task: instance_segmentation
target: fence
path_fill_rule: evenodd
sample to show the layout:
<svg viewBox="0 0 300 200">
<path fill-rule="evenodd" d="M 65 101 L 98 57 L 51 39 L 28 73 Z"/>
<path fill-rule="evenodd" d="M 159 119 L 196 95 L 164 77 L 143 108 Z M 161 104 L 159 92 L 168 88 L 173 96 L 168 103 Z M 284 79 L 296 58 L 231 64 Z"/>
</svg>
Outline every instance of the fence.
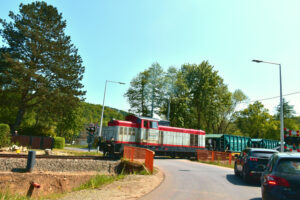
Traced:
<svg viewBox="0 0 300 200">
<path fill-rule="evenodd" d="M 197 160 L 206 161 L 218 161 L 229 162 L 227 163 L 231 164 L 233 158 L 231 153 L 227 152 L 207 151 L 209 150 L 197 150 Z"/>
<path fill-rule="evenodd" d="M 148 149 L 141 148 L 129 146 L 124 146 L 124 152 L 123 157 L 131 161 L 136 161 L 142 163 L 144 163 L 146 168 L 147 168 L 152 174 L 153 170 L 154 152 Z"/>
<path fill-rule="evenodd" d="M 33 136 L 17 135 L 13 135 L 12 137 L 12 141 L 13 143 L 17 143 L 22 146 L 29 146 L 33 149 L 53 149 L 54 139 L 50 137 L 40 136 Z"/>
</svg>

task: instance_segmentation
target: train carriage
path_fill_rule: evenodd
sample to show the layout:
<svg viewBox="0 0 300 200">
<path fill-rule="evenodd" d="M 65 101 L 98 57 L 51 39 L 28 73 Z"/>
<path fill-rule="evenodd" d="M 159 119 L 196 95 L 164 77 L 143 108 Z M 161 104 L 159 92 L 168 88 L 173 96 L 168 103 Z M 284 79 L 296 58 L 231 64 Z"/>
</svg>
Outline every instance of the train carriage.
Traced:
<svg viewBox="0 0 300 200">
<path fill-rule="evenodd" d="M 205 149 L 205 132 L 201 130 L 187 129 L 168 126 L 163 122 L 156 119 L 144 117 L 138 117 L 131 115 L 126 117 L 126 121 L 120 120 L 112 120 L 108 123 L 108 127 L 104 127 L 101 136 L 101 141 L 100 150 L 110 154 L 122 154 L 125 145 L 128 145 L 146 148 L 150 149 L 155 152 L 155 155 L 161 155 L 187 157 L 195 156 L 197 149 Z"/>
</svg>

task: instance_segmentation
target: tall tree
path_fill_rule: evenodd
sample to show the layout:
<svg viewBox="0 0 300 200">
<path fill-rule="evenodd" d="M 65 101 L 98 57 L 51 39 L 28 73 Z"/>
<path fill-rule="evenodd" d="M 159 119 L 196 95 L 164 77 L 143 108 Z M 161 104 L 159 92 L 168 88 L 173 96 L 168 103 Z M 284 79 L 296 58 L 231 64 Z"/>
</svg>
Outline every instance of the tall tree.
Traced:
<svg viewBox="0 0 300 200">
<path fill-rule="evenodd" d="M 124 95 L 127 99 L 131 107 L 130 112 L 144 116 L 153 117 L 154 112 L 159 114 L 159 109 L 161 105 L 164 98 L 164 71 L 158 63 L 153 63 L 150 67 L 143 72 L 139 73 L 138 76 L 133 79 L 130 84 L 130 87 Z"/>
<path fill-rule="evenodd" d="M 20 4 L 19 10 L 20 14 L 9 13 L 10 22 L 0 19 L 2 25 L 1 36 L 6 42 L 6 46 L 2 47 L 0 53 L 0 60 L 3 67 L 0 73 L 1 78 L 0 99 L 5 99 L 1 102 L 1 107 L 9 105 L 7 103 L 13 95 L 12 103 L 16 109 L 15 120 L 11 125 L 12 129 L 19 127 L 27 110 L 36 108 L 37 112 L 42 111 L 56 115 L 63 115 L 78 105 L 79 101 L 85 93 L 82 89 L 84 87 L 81 83 L 84 71 L 81 58 L 78 54 L 78 50 L 71 42 L 70 36 L 65 35 L 66 21 L 62 19 L 62 14 L 58 12 L 56 8 L 44 2 L 35 2 L 27 5 Z"/>
<path fill-rule="evenodd" d="M 164 99 L 166 100 L 167 106 L 167 120 L 170 120 L 170 113 L 171 101 L 176 89 L 177 71 L 178 70 L 174 67 L 169 67 L 164 79 L 164 83 L 165 87 L 164 86 L 165 91 L 164 92 L 165 96 Z"/>
<path fill-rule="evenodd" d="M 279 138 L 279 125 L 278 121 L 275 121 L 272 116 L 268 113 L 268 110 L 262 106 L 264 105 L 260 102 L 257 101 L 252 104 L 250 104 L 247 108 L 242 111 L 240 111 L 239 115 L 237 118 L 236 123 L 238 127 L 244 134 L 253 138 L 266 138 L 275 139 Z"/>
<path fill-rule="evenodd" d="M 294 106 L 290 105 L 288 101 L 285 100 L 285 98 L 283 98 L 283 115 L 284 119 L 291 118 L 293 117 L 296 112 L 295 113 Z M 280 113 L 281 111 L 280 104 L 276 107 L 277 115 L 276 113 L 276 117 L 279 121 L 280 117 Z"/>
<path fill-rule="evenodd" d="M 227 133 L 228 126 L 233 122 L 238 111 L 236 111 L 237 106 L 243 101 L 247 99 L 247 96 L 239 89 L 238 89 L 234 91 L 231 96 L 231 102 L 227 105 L 224 106 L 223 112 L 220 112 L 220 116 L 221 116 L 220 122 L 218 125 L 217 133 Z"/>
<path fill-rule="evenodd" d="M 163 87 L 165 87 L 164 80 L 164 72 L 161 66 L 157 63 L 153 63 L 149 69 L 148 68 L 149 74 L 149 78 L 148 85 L 147 89 L 149 94 L 151 95 L 150 99 L 151 105 L 151 109 L 150 116 L 153 117 L 154 113 L 154 112 L 159 113 L 159 110 L 158 110 L 161 106 L 163 99 L 164 95 L 164 91 Z"/>
<path fill-rule="evenodd" d="M 195 116 L 197 120 L 196 124 L 191 128 L 204 129 L 208 132 L 218 132 L 218 125 L 221 119 L 220 113 L 223 113 L 227 106 L 230 105 L 231 94 L 228 90 L 227 86 L 223 83 L 223 79 L 218 75 L 218 71 L 214 70 L 214 67 L 207 62 L 209 61 L 203 61 L 200 65 L 192 64 L 184 64 L 181 68 L 182 73 L 184 74 L 185 80 L 189 90 L 191 102 L 191 107 L 194 108 Z"/>
<path fill-rule="evenodd" d="M 149 72 L 150 71 L 146 70 L 145 71 L 138 74 L 138 76 L 133 79 L 130 83 L 130 87 L 124 95 L 127 99 L 131 107 L 129 111 L 136 114 L 144 116 L 149 116 L 150 112 L 149 101 L 149 94 L 147 90 L 149 79 Z"/>
<path fill-rule="evenodd" d="M 194 110 L 192 106 L 190 96 L 189 89 L 186 83 L 183 73 L 179 71 L 175 74 L 171 73 L 170 74 L 170 70 L 168 70 L 168 75 L 171 76 L 171 74 L 173 74 L 171 82 L 175 81 L 170 86 L 170 96 L 166 96 L 171 99 L 169 99 L 170 105 L 170 115 L 169 122 L 170 120 L 172 126 L 181 127 L 192 128 L 195 123 Z M 168 102 L 166 100 L 166 102 L 162 107 L 160 112 L 166 115 L 168 114 L 169 108 Z"/>
</svg>

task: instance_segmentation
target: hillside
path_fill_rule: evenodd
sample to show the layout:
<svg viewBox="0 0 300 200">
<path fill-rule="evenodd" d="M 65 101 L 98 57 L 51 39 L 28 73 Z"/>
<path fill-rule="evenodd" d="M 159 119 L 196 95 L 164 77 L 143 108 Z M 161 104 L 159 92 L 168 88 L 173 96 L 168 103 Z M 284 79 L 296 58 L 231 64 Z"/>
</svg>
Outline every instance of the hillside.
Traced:
<svg viewBox="0 0 300 200">
<path fill-rule="evenodd" d="M 93 104 L 85 102 L 81 102 L 82 110 L 81 116 L 85 124 L 90 123 L 99 123 L 101 118 L 102 106 L 102 105 L 97 104 Z M 116 119 L 121 120 L 125 119 L 125 117 L 128 113 L 124 111 L 113 108 L 112 108 L 105 106 L 103 124 L 103 126 L 107 126 L 108 120 L 109 122 L 112 118 Z"/>
</svg>

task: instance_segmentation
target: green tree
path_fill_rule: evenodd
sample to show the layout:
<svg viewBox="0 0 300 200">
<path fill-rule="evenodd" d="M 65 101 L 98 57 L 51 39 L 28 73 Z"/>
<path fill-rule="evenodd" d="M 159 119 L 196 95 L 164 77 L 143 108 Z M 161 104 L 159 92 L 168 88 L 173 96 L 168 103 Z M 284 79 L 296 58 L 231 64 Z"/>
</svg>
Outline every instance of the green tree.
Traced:
<svg viewBox="0 0 300 200">
<path fill-rule="evenodd" d="M 150 71 L 146 70 L 145 71 L 138 74 L 130 83 L 130 87 L 124 95 L 127 99 L 130 105 L 130 109 L 129 111 L 135 114 L 143 116 L 149 116 L 150 114 L 149 99 L 149 94 L 147 90 L 149 79 L 149 72 Z"/>
<path fill-rule="evenodd" d="M 15 110 L 14 117 L 14 121 L 11 125 L 12 131 L 21 125 L 25 113 L 30 110 L 34 110 L 38 115 L 47 113 L 52 115 L 51 118 L 60 116 L 78 106 L 81 97 L 86 93 L 82 90 L 83 86 L 81 83 L 84 71 L 81 58 L 78 54 L 78 50 L 71 42 L 70 36 L 65 35 L 66 21 L 62 19 L 62 14 L 58 12 L 56 8 L 44 2 L 35 2 L 27 5 L 20 4 L 19 10 L 20 14 L 9 13 L 12 22 L 8 22 L 2 19 L 0 21 L 3 27 L 1 31 L 1 36 L 6 42 L 6 46 L 2 47 L 0 51 L 0 57 L 1 67 L 0 78 L 1 91 L 0 95 L 1 110 L 4 107 L 11 107 Z"/>
<path fill-rule="evenodd" d="M 228 90 L 227 86 L 223 83 L 223 79 L 218 75 L 218 71 L 215 71 L 213 66 L 208 63 L 207 61 L 203 61 L 200 65 L 192 64 L 185 64 L 180 68 L 183 74 L 189 91 L 189 97 L 191 100 L 191 112 L 195 113 L 194 117 L 197 121 L 191 128 L 203 129 L 209 132 L 217 132 L 222 119 L 221 115 L 225 112 L 227 107 L 231 105 L 231 94 Z"/>
<path fill-rule="evenodd" d="M 151 94 L 150 95 L 150 99 L 149 100 L 151 103 L 151 108 L 150 115 L 152 118 L 155 111 L 155 113 L 159 113 L 159 108 L 160 108 L 164 98 L 165 93 L 163 88 L 165 87 L 164 80 L 164 72 L 161 66 L 157 63 L 153 63 L 149 69 L 148 68 L 149 73 L 148 84 L 146 88 L 147 93 Z"/>
<path fill-rule="evenodd" d="M 164 71 L 158 63 L 153 63 L 150 67 L 143 72 L 139 73 L 130 83 L 130 87 L 124 95 L 127 99 L 131 107 L 129 111 L 135 114 L 146 116 L 153 117 L 154 112 L 158 114 L 161 106 L 163 102 L 165 93 L 164 92 Z"/>
<path fill-rule="evenodd" d="M 221 119 L 220 123 L 219 124 L 217 133 L 227 133 L 228 128 L 230 124 L 234 121 L 235 118 L 237 113 L 236 109 L 239 104 L 243 101 L 247 99 L 247 96 L 239 89 L 237 90 L 235 90 L 231 96 L 231 101 L 229 105 L 225 106 L 224 107 L 223 112 L 220 113 Z"/>
<path fill-rule="evenodd" d="M 278 121 L 275 121 L 272 116 L 268 113 L 268 110 L 262 106 L 264 105 L 260 102 L 257 101 L 252 104 L 250 104 L 247 108 L 242 111 L 240 111 L 236 121 L 237 126 L 241 131 L 244 135 L 249 136 L 252 138 L 261 138 L 278 139 L 279 137 L 279 125 Z"/>
<path fill-rule="evenodd" d="M 170 120 L 170 113 L 171 101 L 176 89 L 176 87 L 177 73 L 178 73 L 176 68 L 174 67 L 169 67 L 167 72 L 164 78 L 164 97 L 163 97 L 167 106 L 167 120 Z"/>
<path fill-rule="evenodd" d="M 179 127 L 183 127 L 190 128 L 194 125 L 195 119 L 193 115 L 193 108 L 189 105 L 191 105 L 191 99 L 190 99 L 188 87 L 185 80 L 183 73 L 179 71 L 175 74 L 173 70 L 174 69 L 169 69 L 167 75 L 167 80 L 170 76 L 170 80 L 166 82 L 169 83 L 167 94 L 169 92 L 166 97 L 169 102 L 165 100 L 165 102 L 160 110 L 162 114 L 167 115 L 169 108 L 167 107 L 169 107 L 168 103 L 170 102 L 170 117 L 169 120 L 172 126 Z"/>
<path fill-rule="evenodd" d="M 283 97 L 283 117 L 284 119 L 291 118 L 293 117 L 296 112 L 295 113 L 294 106 L 290 105 L 289 102 L 287 102 Z M 281 113 L 280 103 L 276 108 L 277 114 L 275 115 L 278 120 L 280 119 L 280 111 Z"/>
</svg>

